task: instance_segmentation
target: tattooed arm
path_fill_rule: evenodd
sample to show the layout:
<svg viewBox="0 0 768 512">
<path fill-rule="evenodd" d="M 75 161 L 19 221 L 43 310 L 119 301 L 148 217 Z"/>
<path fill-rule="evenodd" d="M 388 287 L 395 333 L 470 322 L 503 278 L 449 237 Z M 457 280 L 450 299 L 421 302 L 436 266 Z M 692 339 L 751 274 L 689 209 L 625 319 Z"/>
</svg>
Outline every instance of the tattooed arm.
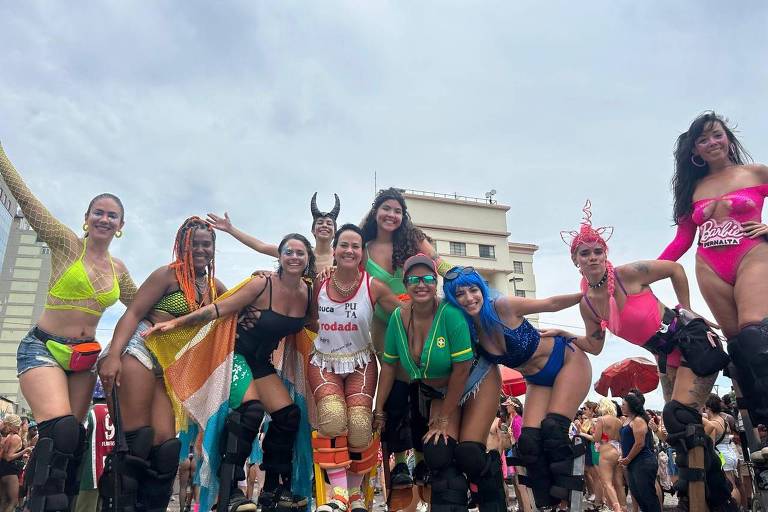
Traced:
<svg viewBox="0 0 768 512">
<path fill-rule="evenodd" d="M 584 303 L 583 301 L 580 305 L 581 314 L 585 324 L 585 331 L 587 334 L 583 336 L 578 336 L 566 331 L 558 329 L 547 329 L 541 331 L 541 335 L 545 337 L 562 336 L 573 340 L 573 344 L 585 352 L 595 355 L 600 354 L 603 348 L 605 340 L 605 332 L 594 318 L 594 316 Z"/>
<path fill-rule="evenodd" d="M 690 309 L 690 296 L 687 276 L 682 265 L 673 261 L 659 260 L 651 260 L 649 261 L 640 261 L 627 265 L 622 266 L 618 270 L 627 283 L 637 283 L 643 286 L 648 286 L 656 282 L 667 278 L 671 280 L 677 298 L 680 305 L 687 309 Z"/>
<path fill-rule="evenodd" d="M 237 313 L 256 300 L 267 285 L 267 279 L 263 277 L 254 277 L 230 296 L 222 300 L 198 309 L 191 313 L 166 322 L 160 322 L 141 334 L 146 337 L 154 332 L 164 332 L 185 326 L 205 324 L 217 318 Z"/>
</svg>

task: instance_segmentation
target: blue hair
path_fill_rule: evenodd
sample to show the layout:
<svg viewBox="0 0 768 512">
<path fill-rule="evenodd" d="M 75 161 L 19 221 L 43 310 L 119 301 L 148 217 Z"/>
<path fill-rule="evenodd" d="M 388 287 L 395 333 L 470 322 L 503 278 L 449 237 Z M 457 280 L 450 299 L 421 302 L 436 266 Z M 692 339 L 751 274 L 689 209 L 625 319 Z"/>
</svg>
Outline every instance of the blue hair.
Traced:
<svg viewBox="0 0 768 512">
<path fill-rule="evenodd" d="M 469 325 L 470 331 L 473 339 L 478 340 L 477 332 L 473 318 L 462 308 L 456 299 L 455 295 L 456 291 L 459 287 L 477 287 L 481 291 L 483 298 L 483 303 L 481 307 L 479 315 L 480 319 L 480 324 L 485 332 L 491 333 L 497 330 L 502 330 L 505 326 L 493 305 L 494 298 L 500 294 L 489 287 L 481 275 L 475 269 L 470 273 L 459 273 L 458 277 L 452 280 L 444 279 L 443 289 L 445 298 L 449 303 L 462 311 Z M 451 270 L 459 270 L 463 267 L 455 267 Z"/>
</svg>

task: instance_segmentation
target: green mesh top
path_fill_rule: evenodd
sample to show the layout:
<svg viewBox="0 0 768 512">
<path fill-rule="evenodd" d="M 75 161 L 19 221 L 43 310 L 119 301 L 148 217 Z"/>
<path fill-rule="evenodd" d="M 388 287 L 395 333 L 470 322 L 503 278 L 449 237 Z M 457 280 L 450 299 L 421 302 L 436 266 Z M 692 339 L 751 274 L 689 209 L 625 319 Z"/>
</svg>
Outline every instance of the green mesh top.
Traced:
<svg viewBox="0 0 768 512">
<path fill-rule="evenodd" d="M 182 290 L 177 290 L 162 297 L 155 305 L 153 309 L 166 312 L 177 318 L 190 313 L 190 309 Z"/>
</svg>

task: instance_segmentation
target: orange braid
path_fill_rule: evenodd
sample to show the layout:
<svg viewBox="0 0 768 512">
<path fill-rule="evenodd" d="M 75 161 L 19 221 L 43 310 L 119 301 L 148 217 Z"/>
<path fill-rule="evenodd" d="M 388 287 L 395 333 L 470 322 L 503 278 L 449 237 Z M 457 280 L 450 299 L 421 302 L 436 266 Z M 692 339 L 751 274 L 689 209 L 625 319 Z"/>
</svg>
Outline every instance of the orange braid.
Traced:
<svg viewBox="0 0 768 512">
<path fill-rule="evenodd" d="M 173 253 L 174 261 L 169 265 L 174 271 L 180 289 L 184 295 L 191 312 L 201 307 L 197 300 L 196 292 L 195 273 L 192 257 L 192 244 L 195 232 L 199 229 L 205 229 L 210 232 L 215 245 L 215 233 L 209 223 L 196 215 L 185 220 L 177 232 Z M 211 301 L 216 298 L 215 271 L 214 259 L 206 267 Z"/>
</svg>

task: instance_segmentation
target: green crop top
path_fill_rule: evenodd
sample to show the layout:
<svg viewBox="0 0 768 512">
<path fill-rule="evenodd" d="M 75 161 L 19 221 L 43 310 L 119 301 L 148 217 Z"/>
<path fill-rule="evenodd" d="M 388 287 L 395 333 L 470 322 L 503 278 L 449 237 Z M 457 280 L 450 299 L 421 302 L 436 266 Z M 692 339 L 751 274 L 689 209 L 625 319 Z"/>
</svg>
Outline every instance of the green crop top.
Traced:
<svg viewBox="0 0 768 512">
<path fill-rule="evenodd" d="M 177 290 L 162 297 L 155 305 L 153 309 L 168 313 L 177 318 L 191 312 L 185 296 L 181 290 Z"/>
<path fill-rule="evenodd" d="M 375 278 L 388 286 L 395 295 L 400 295 L 406 293 L 406 288 L 403 279 L 403 273 L 402 268 L 395 269 L 394 274 L 390 274 L 372 259 L 369 256 L 366 261 L 365 269 L 371 277 Z M 384 311 L 379 304 L 375 304 L 374 315 L 385 322 L 389 321 L 391 315 Z"/>
<path fill-rule="evenodd" d="M 384 351 L 382 357 L 384 362 L 392 364 L 399 362 L 404 368 L 412 379 L 435 379 L 450 376 L 452 364 L 469 360 L 474 357 L 469 329 L 463 313 L 457 308 L 445 302 L 441 302 L 435 315 L 432 325 L 425 341 L 419 364 L 413 361 L 409 348 L 406 330 L 402 320 L 400 306 L 395 310 L 390 319 L 386 335 Z"/>
</svg>

